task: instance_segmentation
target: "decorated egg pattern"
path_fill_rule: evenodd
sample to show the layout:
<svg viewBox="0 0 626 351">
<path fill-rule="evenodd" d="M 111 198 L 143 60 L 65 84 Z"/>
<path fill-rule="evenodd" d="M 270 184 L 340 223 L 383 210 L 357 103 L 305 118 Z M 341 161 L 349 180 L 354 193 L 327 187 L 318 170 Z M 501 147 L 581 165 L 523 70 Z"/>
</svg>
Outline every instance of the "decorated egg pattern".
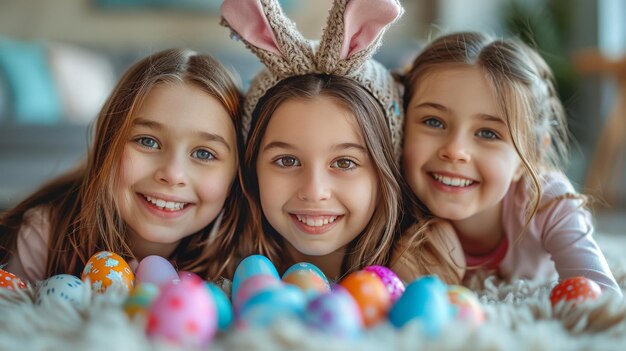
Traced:
<svg viewBox="0 0 626 351">
<path fill-rule="evenodd" d="M 58 274 L 60 275 L 55 275 L 45 280 L 39 288 L 36 297 L 36 304 L 39 305 L 53 299 L 59 299 L 67 301 L 77 307 L 81 307 L 83 304 L 83 282 L 75 276 L 67 274 Z"/>
<path fill-rule="evenodd" d="M 363 271 L 357 271 L 350 274 L 341 281 L 340 285 L 347 290 L 358 304 L 365 326 L 370 327 L 381 321 L 385 318 L 391 304 L 388 290 L 377 276 L 369 272 Z"/>
<path fill-rule="evenodd" d="M 581 276 L 577 276 L 566 279 L 555 286 L 552 290 L 549 298 L 553 306 L 562 300 L 567 301 L 581 302 L 598 298 L 602 292 L 600 286 L 594 281 L 588 278 Z"/>
<path fill-rule="evenodd" d="M 146 314 L 148 311 L 151 304 L 159 294 L 159 287 L 153 283 L 143 282 L 136 285 L 127 298 L 124 304 L 124 310 L 129 317 L 133 317 L 140 314 Z"/>
<path fill-rule="evenodd" d="M 371 265 L 364 268 L 365 271 L 370 272 L 374 274 L 380 279 L 387 289 L 390 297 L 391 303 L 393 303 L 404 293 L 405 289 L 405 285 L 397 275 L 390 269 L 386 267 L 378 265 Z"/>
<path fill-rule="evenodd" d="M 253 296 L 242 305 L 238 313 L 238 326 L 241 327 L 249 326 L 262 327 L 270 325 L 279 318 L 302 318 L 306 305 L 306 298 L 304 292 L 297 287 L 290 285 L 279 285 L 269 289 L 266 289 Z"/>
<path fill-rule="evenodd" d="M 242 260 L 237 267 L 233 276 L 232 291 L 232 296 L 236 296 L 240 284 L 245 280 L 256 275 L 271 275 L 280 281 L 280 277 L 273 263 L 266 257 L 262 255 L 251 255 Z"/>
<path fill-rule="evenodd" d="M 283 282 L 289 284 L 294 285 L 298 287 L 306 293 L 310 295 L 314 295 L 329 292 L 330 290 L 330 286 L 327 280 L 326 280 L 319 275 L 312 271 L 308 270 L 294 270 L 288 274 L 284 275 L 282 279 Z"/>
<path fill-rule="evenodd" d="M 13 274 L 7 271 L 0 269 L 0 288 L 4 288 L 8 289 L 13 290 L 15 285 L 19 288 L 21 289 L 26 288 L 26 285 L 20 278 Z"/>
<path fill-rule="evenodd" d="M 356 302 L 348 292 L 340 286 L 336 286 L 332 291 L 315 297 L 308 303 L 304 319 L 305 323 L 309 326 L 315 329 L 336 337 L 349 339 L 358 337 L 361 333 L 363 328 L 363 323 L 359 307 Z"/>
<path fill-rule="evenodd" d="M 83 280 L 89 279 L 94 290 L 98 292 L 104 292 L 107 288 L 113 284 L 118 284 L 125 288 L 128 292 L 131 290 L 134 284 L 134 275 L 128 263 L 121 257 L 113 252 L 106 251 L 102 251 L 93 255 L 88 261 L 82 273 L 81 278 Z"/>
<path fill-rule="evenodd" d="M 250 277 L 244 280 L 240 285 L 233 298 L 233 305 L 236 315 L 239 311 L 240 307 L 244 304 L 251 298 L 265 290 L 271 289 L 282 286 L 282 282 L 273 275 L 259 274 Z"/>
<path fill-rule="evenodd" d="M 210 293 L 202 279 L 189 275 L 181 276 L 181 281 L 168 283 L 161 287 L 161 292 L 151 305 L 148 314 L 148 319 L 146 330 L 149 337 L 156 340 L 162 340 L 186 346 L 203 347 L 209 344 L 217 330 L 217 317 L 214 303 Z"/>
<path fill-rule="evenodd" d="M 473 326 L 477 326 L 481 324 L 485 321 L 485 314 L 481 305 L 476 295 L 472 291 L 465 287 L 457 285 L 450 285 L 448 288 L 448 297 L 453 308 L 453 314 L 456 319 L 466 322 Z"/>
</svg>

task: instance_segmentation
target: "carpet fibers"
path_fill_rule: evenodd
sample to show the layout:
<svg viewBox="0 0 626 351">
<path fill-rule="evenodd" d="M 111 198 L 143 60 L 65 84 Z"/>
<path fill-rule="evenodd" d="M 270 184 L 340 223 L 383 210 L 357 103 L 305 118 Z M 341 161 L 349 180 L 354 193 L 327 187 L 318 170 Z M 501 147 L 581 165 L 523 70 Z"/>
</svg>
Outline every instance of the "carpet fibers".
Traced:
<svg viewBox="0 0 626 351">
<path fill-rule="evenodd" d="M 478 295 L 488 318 L 484 324 L 474 330 L 460 323 L 449 324 L 437 338 L 428 338 L 421 332 L 419 323 L 409 324 L 399 331 L 386 322 L 370 330 L 357 340 L 343 340 L 316 333 L 296 320 L 282 320 L 267 328 L 259 329 L 235 329 L 218 335 L 206 349 L 217 350 L 461 350 L 626 350 L 626 300 L 616 295 L 604 294 L 598 300 L 576 306 L 562 304 L 552 309 L 548 297 L 553 284 L 544 284 L 523 280 L 504 282 L 492 276 L 476 277 L 469 285 Z M 120 307 L 124 299 L 124 294 L 111 290 L 104 294 L 95 294 L 85 284 L 83 296 L 85 308 L 78 308 L 64 301 L 54 300 L 37 306 L 34 301 L 37 285 L 17 292 L 0 288 L 0 350 L 182 350 L 187 348 L 148 339 L 144 332 L 145 320 L 141 317 L 129 319 Z M 626 238 L 598 235 L 597 239 L 603 249 L 618 283 L 626 293 Z"/>
</svg>

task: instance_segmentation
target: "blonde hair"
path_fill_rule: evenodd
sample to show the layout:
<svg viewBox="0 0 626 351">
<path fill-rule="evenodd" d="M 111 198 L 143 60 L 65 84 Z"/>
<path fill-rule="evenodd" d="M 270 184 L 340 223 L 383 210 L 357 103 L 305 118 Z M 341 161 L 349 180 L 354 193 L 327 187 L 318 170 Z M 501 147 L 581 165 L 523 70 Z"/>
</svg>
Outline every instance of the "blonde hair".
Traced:
<svg viewBox="0 0 626 351">
<path fill-rule="evenodd" d="M 380 201 L 371 219 L 362 233 L 349 244 L 341 269 L 343 275 L 368 265 L 384 265 L 389 262 L 392 246 L 398 235 L 397 224 L 401 217 L 401 190 L 399 169 L 394 159 L 393 146 L 384 113 L 379 103 L 361 86 L 348 78 L 333 75 L 319 74 L 308 74 L 286 78 L 271 88 L 259 101 L 252 115 L 252 124 L 242 166 L 242 179 L 244 194 L 248 200 L 250 213 L 239 243 L 240 253 L 243 257 L 257 252 L 266 256 L 282 271 L 295 262 L 284 255 L 282 238 L 269 224 L 261 212 L 256 164 L 260 144 L 268 124 L 275 110 L 284 102 L 293 99 L 313 99 L 319 96 L 329 97 L 342 106 L 353 112 L 376 170 L 380 195 Z"/>
<path fill-rule="evenodd" d="M 101 249 L 116 252 L 126 259 L 135 258 L 127 243 L 128 228 L 119 215 L 118 206 L 113 195 L 120 166 L 121 156 L 131 127 L 132 117 L 152 88 L 165 82 L 183 82 L 200 88 L 218 100 L 229 114 L 236 130 L 240 130 L 240 114 L 242 95 L 238 86 L 238 78 L 211 56 L 198 54 L 190 50 L 180 49 L 170 49 L 153 54 L 134 64 L 123 76 L 104 105 L 96 121 L 94 140 L 89 149 L 86 161 L 73 170 L 52 181 L 0 217 L 0 262 L 4 262 L 15 252 L 16 238 L 26 211 L 37 206 L 49 205 L 50 229 L 49 253 L 46 268 L 47 276 L 63 273 L 79 275 L 89 257 Z M 206 278 L 216 278 L 224 272 L 228 255 L 222 248 L 232 240 L 237 230 L 241 195 L 238 183 L 233 181 L 233 186 L 224 206 L 225 215 L 215 237 L 210 239 L 212 223 L 199 232 L 183 239 L 170 257 L 176 264 L 178 269 L 197 273 Z M 238 137 L 238 151 L 242 150 L 242 140 Z"/>
<path fill-rule="evenodd" d="M 481 33 L 461 32 L 446 35 L 435 40 L 423 50 L 413 62 L 408 72 L 404 77 L 405 92 L 404 105 L 407 107 L 417 87 L 424 76 L 436 70 L 452 66 L 471 66 L 480 68 L 490 82 L 496 95 L 514 147 L 521 160 L 525 170 L 524 177 L 528 177 L 532 186 L 531 201 L 526 209 L 526 224 L 538 212 L 541 199 L 541 190 L 540 175 L 548 171 L 560 171 L 567 154 L 568 134 L 564 109 L 557 95 L 553 75 L 547 64 L 536 51 L 517 39 L 495 39 Z"/>
</svg>

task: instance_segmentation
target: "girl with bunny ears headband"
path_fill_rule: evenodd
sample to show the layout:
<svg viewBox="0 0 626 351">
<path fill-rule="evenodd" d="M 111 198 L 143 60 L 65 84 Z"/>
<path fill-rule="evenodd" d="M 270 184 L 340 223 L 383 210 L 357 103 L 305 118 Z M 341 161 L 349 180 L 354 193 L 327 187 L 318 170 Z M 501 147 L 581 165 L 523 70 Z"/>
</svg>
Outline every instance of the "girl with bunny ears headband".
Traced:
<svg viewBox="0 0 626 351">
<path fill-rule="evenodd" d="M 330 279 L 339 279 L 346 274 L 369 265 L 391 265 L 392 252 L 400 235 L 404 186 L 401 180 L 397 161 L 401 152 L 402 107 L 399 88 L 389 71 L 370 58 L 380 44 L 383 33 L 403 12 L 401 5 L 394 0 L 334 0 L 321 41 L 317 43 L 304 39 L 274 0 L 225 0 L 222 6 L 222 23 L 254 53 L 267 68 L 255 77 L 244 101 L 243 132 L 246 145 L 242 167 L 242 185 L 249 204 L 249 217 L 236 245 L 240 257 L 258 253 L 267 256 L 281 272 L 296 262 L 305 261 L 318 265 Z M 410 280 L 423 271 L 405 269 L 408 273 L 402 278 Z"/>
</svg>

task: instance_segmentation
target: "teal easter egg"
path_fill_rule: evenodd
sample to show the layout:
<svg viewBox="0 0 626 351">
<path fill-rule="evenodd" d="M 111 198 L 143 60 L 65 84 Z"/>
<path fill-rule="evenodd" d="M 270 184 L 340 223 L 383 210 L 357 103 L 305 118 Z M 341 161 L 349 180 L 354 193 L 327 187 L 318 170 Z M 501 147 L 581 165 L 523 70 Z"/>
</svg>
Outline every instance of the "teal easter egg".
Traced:
<svg viewBox="0 0 626 351">
<path fill-rule="evenodd" d="M 234 274 L 231 295 L 235 297 L 241 283 L 246 279 L 256 275 L 269 275 L 274 276 L 277 280 L 281 279 L 273 263 L 266 257 L 262 255 L 251 255 L 242 260 L 237 267 Z"/>
<path fill-rule="evenodd" d="M 437 336 L 442 328 L 451 321 L 453 315 L 451 305 L 448 296 L 446 285 L 435 275 L 431 275 L 416 279 L 407 286 L 405 291 L 392 307 L 389 313 L 389 321 L 398 328 L 400 328 L 410 321 L 417 320 L 421 322 L 424 331 L 427 336 L 432 337 Z"/>
<path fill-rule="evenodd" d="M 222 289 L 215 284 L 210 282 L 206 282 L 206 285 L 210 291 L 215 303 L 216 310 L 217 314 L 218 324 L 218 328 L 220 331 L 224 331 L 228 329 L 232 323 L 233 319 L 233 309 L 229 299 Z"/>
</svg>

